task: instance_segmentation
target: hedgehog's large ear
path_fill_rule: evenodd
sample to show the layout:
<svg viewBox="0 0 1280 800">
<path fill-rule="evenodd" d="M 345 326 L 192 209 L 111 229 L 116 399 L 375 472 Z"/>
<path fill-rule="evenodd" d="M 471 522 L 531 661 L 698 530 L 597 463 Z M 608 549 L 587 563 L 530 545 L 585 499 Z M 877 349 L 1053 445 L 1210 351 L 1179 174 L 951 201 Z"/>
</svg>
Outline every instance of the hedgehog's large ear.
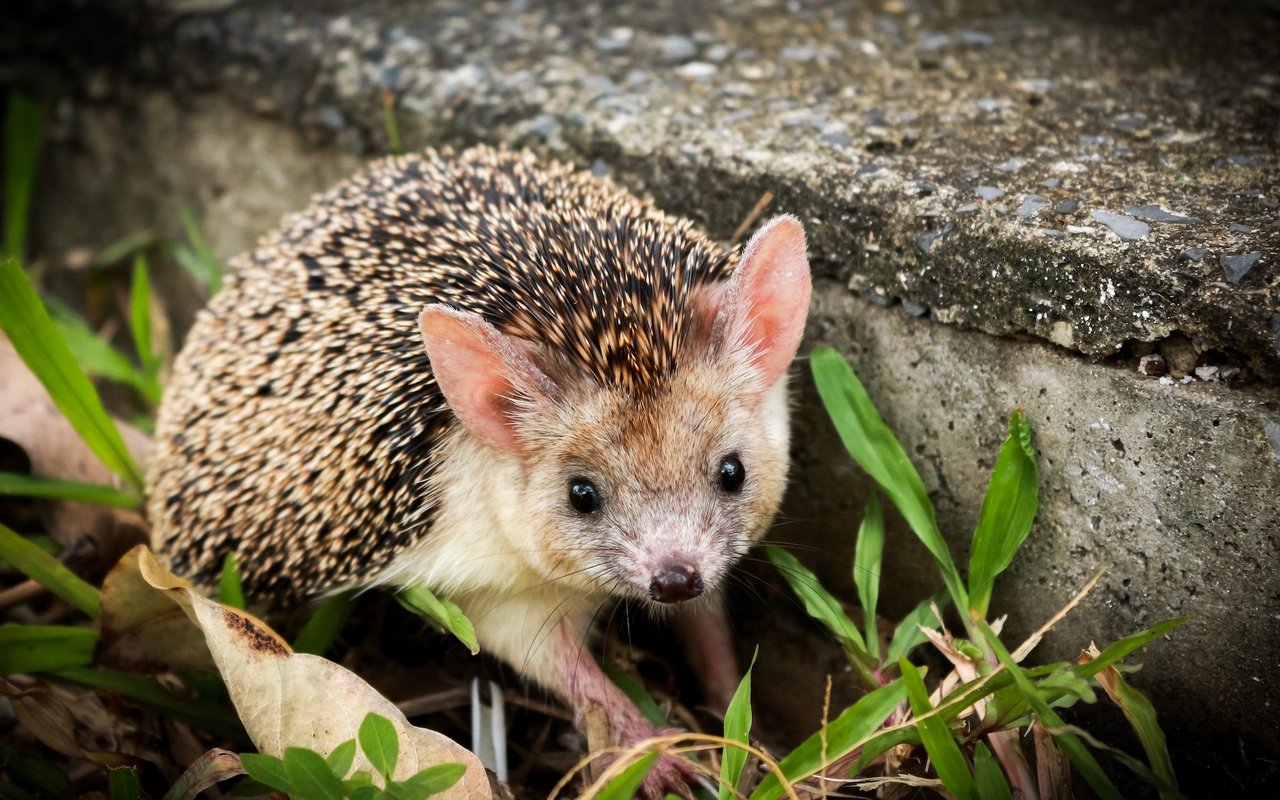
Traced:
<svg viewBox="0 0 1280 800">
<path fill-rule="evenodd" d="M 479 315 L 434 304 L 426 306 L 419 318 L 419 327 L 435 379 L 455 416 L 479 439 L 500 450 L 513 454 L 520 449 L 517 430 L 520 399 L 539 402 L 552 396 L 555 387 L 516 340 L 501 333 Z"/>
<path fill-rule="evenodd" d="M 749 349 L 767 387 L 771 387 L 785 373 L 796 354 L 802 337 L 811 295 L 811 280 L 803 226 L 794 216 L 784 215 L 774 218 L 754 235 L 744 250 L 739 266 L 721 291 L 707 296 L 707 310 L 715 316 L 715 338 L 721 347 Z"/>
</svg>

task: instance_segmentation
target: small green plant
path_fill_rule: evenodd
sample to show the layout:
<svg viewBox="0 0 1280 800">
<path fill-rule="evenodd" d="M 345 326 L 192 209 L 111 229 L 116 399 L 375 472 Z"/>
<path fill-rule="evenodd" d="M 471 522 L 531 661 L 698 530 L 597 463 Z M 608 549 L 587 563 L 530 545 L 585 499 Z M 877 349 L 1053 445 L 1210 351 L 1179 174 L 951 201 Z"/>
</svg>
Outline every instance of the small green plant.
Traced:
<svg viewBox="0 0 1280 800">
<path fill-rule="evenodd" d="M 393 780 L 399 753 L 399 736 L 394 724 L 384 716 L 371 712 L 363 718 L 356 738 L 343 742 L 326 755 L 305 748 L 289 747 L 282 757 L 260 754 L 244 754 L 240 756 L 241 764 L 251 780 L 241 784 L 236 791 L 240 796 L 280 792 L 299 800 L 420 800 L 442 793 L 457 783 L 466 770 L 462 764 L 440 764 L 426 768 L 403 780 Z M 352 771 L 359 750 L 373 771 L 363 769 Z M 375 772 L 382 785 L 375 785 Z"/>
<path fill-rule="evenodd" d="M 794 783 L 816 775 L 845 778 L 857 786 L 861 774 L 892 748 L 899 748 L 896 764 L 919 748 L 925 753 L 941 788 L 953 798 L 999 798 L 1037 793 L 1019 738 L 1033 728 L 1064 754 L 1099 797 L 1116 799 L 1120 794 L 1085 743 L 1095 741 L 1062 721 L 1056 709 L 1096 700 L 1095 687 L 1103 686 L 1130 719 L 1148 757 L 1148 765 L 1121 753 L 1116 758 L 1158 789 L 1162 798 L 1181 797 L 1151 703 L 1121 677 L 1115 666 L 1125 656 L 1185 621 L 1177 618 L 1126 638 L 1074 664 L 1060 663 L 1031 668 L 1020 664 L 1056 619 L 1011 653 L 987 621 L 994 579 L 1009 566 L 1030 529 L 1038 503 L 1038 477 L 1029 424 L 1018 410 L 1011 414 L 1008 436 L 997 457 L 972 543 L 967 583 L 961 576 L 942 536 L 924 486 L 907 455 L 879 415 L 847 362 L 830 347 L 813 352 L 810 363 L 820 396 L 846 448 L 890 500 L 934 558 L 945 587 L 943 595 L 925 600 L 899 624 L 883 655 L 880 651 L 875 617 L 884 533 L 882 511 L 874 495 L 868 502 L 856 543 L 854 580 L 863 609 L 863 631 L 848 616 L 841 605 L 795 557 L 774 547 L 766 551 L 811 616 L 834 634 L 869 693 L 781 761 L 779 772 Z M 906 659 L 908 653 L 928 640 L 951 662 L 954 671 L 931 696 L 922 671 Z M 942 626 L 941 609 L 948 600 L 957 609 L 967 637 L 954 637 Z M 754 789 L 751 800 L 775 800 L 783 791 L 776 772 Z M 1095 579 L 1062 613 L 1068 611 L 1099 578 Z"/>
</svg>

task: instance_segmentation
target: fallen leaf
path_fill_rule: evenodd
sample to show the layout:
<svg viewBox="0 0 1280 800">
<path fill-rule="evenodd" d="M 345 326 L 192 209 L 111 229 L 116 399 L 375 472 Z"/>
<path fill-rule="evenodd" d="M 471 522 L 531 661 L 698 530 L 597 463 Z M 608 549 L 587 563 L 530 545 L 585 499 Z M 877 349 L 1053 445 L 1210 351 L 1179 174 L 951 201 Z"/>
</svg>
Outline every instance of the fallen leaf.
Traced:
<svg viewBox="0 0 1280 800">
<path fill-rule="evenodd" d="M 462 763 L 467 769 L 461 780 L 439 797 L 471 800 L 492 797 L 487 774 L 474 754 L 439 733 L 413 726 L 393 704 L 356 675 L 334 663 L 314 655 L 293 652 L 282 638 L 251 614 L 219 604 L 198 594 L 190 584 L 162 567 L 150 550 L 141 546 L 129 552 L 112 576 L 135 595 L 135 573 L 156 595 L 177 606 L 200 631 L 249 736 L 260 752 L 281 757 L 286 747 L 305 747 L 326 755 L 344 741 L 356 737 L 361 720 L 371 711 L 391 720 L 400 735 L 400 755 L 393 777 L 401 781 L 426 767 L 446 763 Z M 356 759 L 354 769 L 373 769 L 362 753 Z M 108 615 L 109 597 L 104 593 L 104 620 Z M 123 609 L 109 610 L 120 619 Z"/>
<path fill-rule="evenodd" d="M 7 440 L 22 451 L 32 476 L 122 487 L 122 481 L 97 458 L 72 427 L 39 381 L 24 364 L 4 334 L 0 332 L 0 440 Z M 59 500 L 39 502 L 40 519 L 48 533 L 63 546 L 70 546 L 86 535 L 105 543 L 97 548 L 107 554 L 112 548 L 109 542 L 122 536 L 136 536 L 135 531 L 146 531 L 146 525 L 140 513 L 74 501 Z M 152 447 L 149 438 L 135 427 L 115 420 L 126 445 L 140 465 L 144 465 Z M 107 563 L 114 563 L 115 557 L 110 557 Z"/>
</svg>

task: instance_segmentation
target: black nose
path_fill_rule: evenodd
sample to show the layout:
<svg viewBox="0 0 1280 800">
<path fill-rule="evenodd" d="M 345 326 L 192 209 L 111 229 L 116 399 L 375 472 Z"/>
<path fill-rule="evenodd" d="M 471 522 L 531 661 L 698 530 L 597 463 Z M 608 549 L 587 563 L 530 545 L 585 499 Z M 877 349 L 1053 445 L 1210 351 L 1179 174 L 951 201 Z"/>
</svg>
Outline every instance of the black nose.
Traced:
<svg viewBox="0 0 1280 800">
<path fill-rule="evenodd" d="M 701 594 L 703 590 L 703 582 L 697 571 L 686 565 L 675 565 L 669 564 L 661 567 L 651 582 L 649 591 L 652 599 L 661 603 L 675 603 L 691 599 Z"/>
</svg>

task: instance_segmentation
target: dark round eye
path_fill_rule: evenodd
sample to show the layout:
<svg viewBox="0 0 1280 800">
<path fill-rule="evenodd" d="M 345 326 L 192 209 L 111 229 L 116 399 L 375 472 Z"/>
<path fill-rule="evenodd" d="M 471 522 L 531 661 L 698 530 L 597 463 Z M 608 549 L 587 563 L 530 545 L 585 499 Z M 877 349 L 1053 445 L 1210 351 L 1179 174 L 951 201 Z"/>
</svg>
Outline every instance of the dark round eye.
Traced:
<svg viewBox="0 0 1280 800">
<path fill-rule="evenodd" d="M 589 514 L 598 510 L 601 504 L 601 500 L 595 485 L 585 478 L 576 477 L 570 480 L 569 487 L 569 501 L 575 510 L 583 514 Z"/>
<path fill-rule="evenodd" d="M 719 480 L 722 489 L 727 492 L 738 492 L 744 484 L 746 476 L 746 470 L 737 454 L 731 454 L 722 460 L 719 467 Z"/>
</svg>

